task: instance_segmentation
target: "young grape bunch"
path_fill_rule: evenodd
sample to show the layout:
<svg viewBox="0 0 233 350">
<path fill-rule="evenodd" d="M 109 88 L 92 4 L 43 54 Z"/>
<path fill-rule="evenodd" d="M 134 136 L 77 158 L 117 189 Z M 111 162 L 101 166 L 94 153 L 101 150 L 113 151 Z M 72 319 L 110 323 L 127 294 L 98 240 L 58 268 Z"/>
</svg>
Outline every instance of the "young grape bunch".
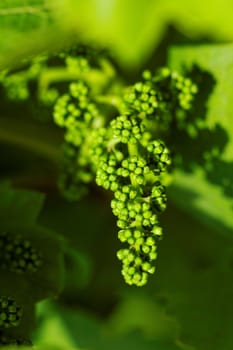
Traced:
<svg viewBox="0 0 233 350">
<path fill-rule="evenodd" d="M 168 128 L 175 118 L 182 116 L 183 121 L 191 107 L 197 88 L 189 79 L 167 68 L 163 68 L 154 74 L 146 70 L 142 75 L 142 80 L 132 85 L 119 90 L 117 96 L 111 96 L 112 87 L 110 82 L 109 94 L 106 87 L 102 90 L 90 84 L 90 79 L 82 75 L 77 81 L 70 84 L 68 92 L 58 99 L 54 109 L 54 120 L 56 124 L 64 129 L 65 146 L 64 161 L 65 166 L 60 182 L 60 187 L 68 199 L 78 199 L 87 192 L 88 186 L 94 180 L 98 186 L 113 192 L 113 198 L 111 202 L 112 213 L 117 217 L 118 238 L 126 246 L 117 252 L 117 256 L 122 264 L 122 274 L 126 282 L 131 285 L 142 286 L 147 283 L 149 275 L 154 274 L 158 242 L 162 236 L 162 230 L 159 220 L 159 216 L 166 208 L 167 199 L 165 182 L 172 163 L 171 155 L 169 150 L 159 135 L 159 130 Z M 112 105 L 118 112 L 111 115 L 106 113 L 102 103 Z M 91 64 L 87 64 L 90 73 L 92 69 Z"/>
</svg>

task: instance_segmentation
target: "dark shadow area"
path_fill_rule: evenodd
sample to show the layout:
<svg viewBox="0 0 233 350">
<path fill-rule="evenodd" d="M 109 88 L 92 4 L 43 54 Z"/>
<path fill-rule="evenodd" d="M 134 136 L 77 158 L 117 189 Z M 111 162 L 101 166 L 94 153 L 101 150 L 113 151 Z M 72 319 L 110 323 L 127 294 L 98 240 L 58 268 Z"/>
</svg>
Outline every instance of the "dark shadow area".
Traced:
<svg viewBox="0 0 233 350">
<path fill-rule="evenodd" d="M 221 186 L 223 193 L 227 196 L 232 197 L 233 193 L 233 162 L 227 162 L 222 159 L 222 155 L 229 141 L 229 137 L 227 131 L 217 122 L 211 130 L 207 121 L 208 101 L 215 88 L 216 82 L 212 75 L 208 72 L 203 70 L 194 64 L 190 70 L 184 68 L 185 75 L 191 78 L 194 83 L 197 84 L 199 90 L 195 97 L 192 110 L 188 112 L 184 122 L 181 126 L 177 121 L 177 117 L 173 119 L 169 135 L 167 139 L 167 143 L 173 151 L 175 160 L 173 165 L 185 171 L 191 173 L 197 165 L 204 168 L 207 181 L 216 185 Z"/>
</svg>

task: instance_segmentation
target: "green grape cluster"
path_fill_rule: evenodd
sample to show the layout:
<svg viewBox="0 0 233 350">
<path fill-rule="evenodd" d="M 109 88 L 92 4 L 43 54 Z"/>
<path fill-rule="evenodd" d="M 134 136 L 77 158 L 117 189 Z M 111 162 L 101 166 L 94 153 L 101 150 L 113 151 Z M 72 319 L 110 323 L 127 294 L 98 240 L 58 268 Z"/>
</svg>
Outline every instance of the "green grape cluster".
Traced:
<svg viewBox="0 0 233 350">
<path fill-rule="evenodd" d="M 17 305 L 16 301 L 13 299 L 9 297 L 4 296 L 0 296 L 0 329 L 3 328 L 17 327 L 20 323 L 20 321 L 22 317 L 23 311 L 21 306 Z"/>
<path fill-rule="evenodd" d="M 154 75 L 149 71 L 144 71 L 142 77 L 142 81 L 135 84 L 127 89 L 124 97 L 124 101 L 128 110 L 130 111 L 131 117 L 136 115 L 140 117 L 146 114 L 147 121 L 151 120 L 156 127 L 168 129 L 174 121 L 181 127 L 185 125 L 188 117 L 188 111 L 192 108 L 192 104 L 197 91 L 197 86 L 188 78 L 176 71 L 173 71 L 165 67 L 160 69 Z M 153 128 L 152 123 L 150 128 Z"/>
<path fill-rule="evenodd" d="M 91 181 L 93 177 L 89 169 L 89 165 L 85 159 L 82 167 L 77 164 L 82 164 L 81 159 L 81 155 L 79 151 L 78 147 L 72 145 L 68 143 L 64 143 L 63 148 L 63 170 L 60 175 L 58 183 L 58 186 L 61 192 L 67 199 L 71 201 L 79 199 L 85 195 L 88 191 L 87 184 Z"/>
<path fill-rule="evenodd" d="M 126 143 L 126 145 L 129 141 L 132 143 L 137 143 L 137 142 L 142 136 L 145 129 L 144 124 L 140 123 L 140 119 L 136 116 L 128 115 L 130 114 L 124 114 L 126 115 L 121 115 L 116 118 L 116 119 L 112 120 L 111 124 L 113 131 L 114 136 L 118 138 L 122 143 Z"/>
<path fill-rule="evenodd" d="M 129 248 L 121 249 L 117 255 L 123 264 L 122 274 L 128 284 L 135 284 L 142 287 L 147 281 L 148 275 L 154 272 L 153 263 L 157 255 L 156 250 L 157 240 L 161 237 L 162 231 L 158 221 L 157 214 L 165 209 L 166 205 L 166 197 L 164 187 L 156 180 L 154 175 L 146 161 L 146 157 L 133 156 L 125 157 L 120 161 L 113 157 L 114 151 L 110 153 L 105 165 L 102 161 L 97 171 L 97 184 L 105 188 L 110 188 L 114 193 L 114 198 L 111 203 L 113 213 L 117 218 L 117 225 L 120 229 L 118 236 L 121 242 L 129 244 Z M 159 168 L 155 168 L 156 174 Z"/>
<path fill-rule="evenodd" d="M 1 252 L 0 261 L 0 269 L 6 270 L 19 273 L 26 272 L 35 272 L 39 269 L 43 262 L 41 253 L 36 250 L 32 245 L 29 240 L 24 239 L 19 235 L 12 235 L 6 232 L 2 232 L 0 235 L 0 248 Z"/>
<path fill-rule="evenodd" d="M 157 256 L 157 243 L 162 234 L 162 230 L 158 220 L 158 214 L 166 208 L 166 198 L 165 189 L 160 180 L 161 173 L 165 172 L 171 163 L 169 151 L 161 140 L 153 140 L 153 135 L 146 129 L 147 116 L 144 111 L 142 116 L 138 111 L 137 126 L 137 130 L 142 130 L 141 124 L 144 124 L 144 132 L 148 135 L 145 138 L 143 133 L 135 139 L 135 133 L 133 128 L 128 128 L 127 119 L 130 123 L 131 114 L 128 114 L 128 119 L 124 114 L 125 123 L 121 123 L 121 132 L 119 137 L 119 123 L 116 122 L 121 116 L 110 123 L 111 138 L 108 142 L 113 144 L 112 148 L 106 147 L 105 151 L 106 155 L 98 162 L 97 169 L 96 183 L 106 189 L 111 189 L 114 193 L 114 198 L 111 202 L 113 213 L 117 218 L 117 226 L 120 228 L 118 236 L 121 242 L 127 244 L 128 248 L 120 249 L 117 254 L 118 258 L 122 261 L 122 273 L 126 282 L 131 285 L 143 286 L 147 283 L 149 275 L 155 272 L 154 262 Z M 129 111 L 132 111 L 132 116 L 135 119 L 134 101 Z M 125 135 L 123 140 L 121 135 Z M 127 130 L 127 134 L 123 132 Z"/>
<path fill-rule="evenodd" d="M 54 120 L 57 125 L 65 129 L 65 143 L 63 146 L 63 166 L 64 170 L 59 180 L 59 187 L 64 195 L 71 200 L 81 198 L 87 191 L 87 186 L 94 178 L 94 176 L 88 155 L 89 143 L 92 138 L 90 134 L 91 130 L 98 128 L 101 123 L 102 118 L 96 106 L 92 101 L 90 94 L 90 90 L 87 84 L 84 81 L 80 80 L 78 82 L 70 84 L 68 94 L 63 95 L 58 99 L 54 109 Z"/>
<path fill-rule="evenodd" d="M 154 88 L 151 82 L 148 77 L 143 82 L 139 82 L 128 88 L 128 90 L 124 96 L 124 100 L 130 110 L 140 113 L 144 113 L 144 112 L 148 115 L 150 115 L 155 114 L 157 107 L 158 109 L 159 103 L 159 97 L 157 92 Z"/>
<path fill-rule="evenodd" d="M 167 105 L 167 108 L 178 107 L 184 110 L 188 110 L 192 108 L 192 104 L 194 97 L 197 92 L 197 86 L 193 83 L 191 79 L 184 76 L 177 71 L 173 71 L 166 67 L 165 67 L 158 70 L 156 75 L 153 76 L 150 71 L 145 71 L 143 74 L 144 81 L 149 82 L 154 88 L 158 94 L 158 100 L 161 102 L 165 101 Z"/>
<path fill-rule="evenodd" d="M 66 129 L 65 136 L 66 141 L 74 146 L 78 146 L 82 143 L 85 138 L 85 133 L 87 133 L 90 129 L 94 120 L 98 117 L 98 111 L 95 105 L 91 101 L 89 94 L 89 89 L 87 84 L 81 80 L 76 83 L 71 83 L 69 89 L 69 93 L 62 96 L 58 100 L 55 106 L 54 115 L 54 120 L 57 125 Z"/>
<path fill-rule="evenodd" d="M 6 79 L 3 80 L 3 85 L 5 90 L 7 94 L 7 97 L 11 100 L 15 100 L 22 101 L 27 100 L 29 96 L 29 92 L 27 84 L 27 81 L 22 77 L 18 75 L 14 75 L 10 76 Z"/>
<path fill-rule="evenodd" d="M 70 199 L 80 198 L 86 191 L 86 185 L 95 179 L 97 185 L 113 192 L 111 206 L 113 213 L 117 218 L 118 234 L 119 240 L 127 246 L 117 251 L 117 256 L 122 263 L 122 273 L 126 282 L 131 285 L 143 286 L 147 283 L 149 275 L 154 273 L 158 242 L 162 236 L 162 229 L 159 222 L 159 214 L 165 210 L 167 199 L 164 181 L 171 165 L 171 156 L 169 150 L 159 136 L 159 130 L 162 126 L 166 128 L 176 119 L 181 121 L 185 119 L 188 111 L 191 107 L 197 89 L 191 80 L 166 68 L 162 68 L 155 75 L 146 70 L 142 76 L 142 80 L 124 89 L 123 95 L 119 93 L 118 100 L 118 114 L 109 116 L 102 107 L 101 101 L 107 104 L 116 100 L 106 97 L 106 88 L 103 92 L 106 98 L 102 99 L 95 92 L 101 93 L 101 89 L 93 88 L 89 80 L 85 80 L 85 76 L 70 84 L 68 92 L 57 100 L 54 110 L 54 120 L 57 125 L 65 129 L 64 171 L 60 179 L 60 186 Z M 91 73 L 91 65 L 86 64 L 83 60 L 83 70 Z M 77 65 L 72 59 L 67 59 L 70 66 Z"/>
</svg>

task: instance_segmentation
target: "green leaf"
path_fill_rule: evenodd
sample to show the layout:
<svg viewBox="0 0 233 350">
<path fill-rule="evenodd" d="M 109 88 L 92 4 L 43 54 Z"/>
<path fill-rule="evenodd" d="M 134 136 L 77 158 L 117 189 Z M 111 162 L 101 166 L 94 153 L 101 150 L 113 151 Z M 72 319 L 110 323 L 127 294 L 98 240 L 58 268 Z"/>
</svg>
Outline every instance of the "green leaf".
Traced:
<svg viewBox="0 0 233 350">
<path fill-rule="evenodd" d="M 42 208 L 44 201 L 45 196 L 41 193 L 27 190 L 15 189 L 11 188 L 9 184 L 3 182 L 0 186 L 0 195 L 1 199 L 0 206 L 0 219 L 1 223 L 11 223 L 25 225 L 30 225 L 35 223 Z"/>
<path fill-rule="evenodd" d="M 154 336 L 145 336 L 140 329 L 136 328 L 130 330 L 126 329 L 121 333 L 113 332 L 113 328 L 106 322 L 104 322 L 90 314 L 76 309 L 70 310 L 66 308 L 46 303 L 43 310 L 42 315 L 44 314 L 44 321 L 36 334 L 35 343 L 41 346 L 52 346 L 57 345 L 61 348 L 72 346 L 76 349 L 101 350 L 133 349 L 137 350 L 141 349 L 150 350 L 154 349 L 163 350 L 178 350 L 181 348 L 169 339 L 159 338 L 158 334 L 154 334 Z M 58 343 L 56 339 L 59 339 Z"/>
<path fill-rule="evenodd" d="M 205 45 L 207 46 L 174 47 L 170 52 L 170 66 L 174 69 L 186 71 L 198 85 L 199 91 L 186 130 L 173 130 L 174 147 L 180 157 L 174 183 L 170 190 L 170 195 L 178 205 L 216 229 L 222 234 L 229 234 L 232 238 L 233 222 L 233 187 L 232 183 L 233 173 L 233 129 L 232 118 L 233 110 L 232 101 L 233 68 L 232 64 L 233 56 L 233 45 Z"/>
<path fill-rule="evenodd" d="M 149 285 L 151 297 L 155 296 L 157 302 L 164 306 L 166 313 L 176 319 L 180 326 L 178 339 L 183 343 L 189 345 L 191 349 L 206 350 L 231 350 L 233 346 L 232 326 L 233 322 L 233 305 L 232 300 L 233 286 L 232 277 L 233 259 L 232 238 L 221 236 L 214 231 L 199 222 L 183 211 L 176 208 L 170 203 L 167 211 L 163 214 L 164 240 L 160 243 L 157 267 L 157 273 Z"/>
<path fill-rule="evenodd" d="M 23 59 L 27 59 L 32 55 L 38 54 L 42 51 L 49 50 L 47 51 L 55 50 L 64 43 L 62 34 L 56 21 L 56 10 L 55 4 L 59 5 L 58 1 L 51 2 L 53 1 L 39 0 L 3 0 L 0 4 L 0 29 L 1 33 L 0 48 L 0 67 L 4 68 L 13 65 L 19 65 Z M 61 40 L 57 40 L 59 31 Z"/>
<path fill-rule="evenodd" d="M 27 0 L 22 2 L 22 0 L 2 0 L 0 6 L 0 25 L 3 30 L 8 30 L 8 29 L 12 30 L 15 25 L 15 31 L 22 32 L 26 32 L 33 29 L 34 30 L 42 26 L 47 24 L 49 20 L 49 16 L 48 9 L 44 0 Z"/>
<path fill-rule="evenodd" d="M 6 0 L 1 2 L 0 9 L 0 29 L 2 34 L 0 44 L 0 66 L 4 67 L 17 64 L 20 60 L 45 51 L 54 52 L 59 48 L 66 47 L 68 43 L 84 40 L 97 42 L 104 46 L 112 48 L 119 61 L 127 68 L 131 69 L 139 66 L 148 59 L 165 36 L 171 22 L 179 32 L 190 40 L 208 36 L 216 40 L 233 40 L 233 27 L 231 19 L 231 13 L 233 8 L 232 0 L 212 1 L 208 0 L 204 3 L 200 0 L 186 2 L 182 0 L 174 2 L 167 0 L 146 1 L 138 0 L 117 0 L 86 0 L 85 2 L 73 0 L 28 0 L 24 1 L 16 0 Z"/>
<path fill-rule="evenodd" d="M 67 293 L 71 295 L 76 293 L 77 290 L 87 287 L 89 283 L 92 276 L 93 270 L 93 266 L 91 266 L 91 260 L 89 256 L 83 253 L 77 249 L 72 248 L 71 246 L 67 246 L 65 253 L 65 268 L 66 272 L 65 277 L 65 290 L 63 293 L 67 294 Z"/>
<path fill-rule="evenodd" d="M 56 234 L 40 226 L 36 225 L 24 226 L 7 223 L 5 224 L 1 223 L 0 228 L 1 232 L 6 232 L 8 237 L 16 237 L 20 234 L 20 238 L 31 244 L 32 248 L 36 250 L 41 258 L 41 264 L 36 271 L 27 270 L 23 272 L 15 272 L 6 276 L 4 272 L 8 270 L 6 265 L 5 271 L 0 271 L 0 277 L 4 284 L 9 281 L 14 280 L 14 275 L 19 275 L 23 283 L 24 280 L 27 285 L 27 291 L 35 301 L 41 300 L 50 297 L 56 297 L 62 290 L 64 283 L 64 264 L 63 255 L 64 241 Z M 26 288 L 21 288 L 24 293 Z"/>
<path fill-rule="evenodd" d="M 76 312 L 70 312 L 68 318 L 71 325 L 71 330 L 67 324 L 67 319 L 68 313 L 62 308 L 56 306 L 47 301 L 40 304 L 38 310 L 39 316 L 42 321 L 37 330 L 34 336 L 34 343 L 39 346 L 43 347 L 51 346 L 51 347 L 55 346 L 59 349 L 68 349 L 70 348 L 80 350 L 84 347 L 80 345 L 82 342 L 82 338 L 86 339 L 86 344 L 85 348 L 89 350 L 89 345 L 92 344 L 98 346 L 99 340 L 99 327 L 98 322 L 93 321 L 92 318 L 85 317 L 85 316 Z M 79 335 L 82 336 L 80 340 L 78 339 Z M 74 328 L 76 330 L 73 335 Z M 77 317 L 74 319 L 76 313 Z"/>
<path fill-rule="evenodd" d="M 127 333 L 134 333 L 136 330 L 142 333 L 146 339 L 152 339 L 160 344 L 161 344 L 161 349 L 179 349 L 178 343 L 177 341 L 179 333 L 179 325 L 176 319 L 168 315 L 163 305 L 154 300 L 155 299 L 144 290 L 131 290 L 127 290 L 122 294 L 121 299 L 110 318 L 110 329 L 113 334 L 124 338 Z"/>
<path fill-rule="evenodd" d="M 178 0 L 174 2 L 167 0 L 146 1 L 138 0 L 117 0 L 86 0 L 85 2 L 73 0 L 24 0 L 5 0 L 0 3 L 0 29 L 2 34 L 0 44 L 0 66 L 4 67 L 18 64 L 20 60 L 45 51 L 54 52 L 59 48 L 66 47 L 68 43 L 84 40 L 97 42 L 104 46 L 111 47 L 118 59 L 126 68 L 131 69 L 139 66 L 148 59 L 166 35 L 169 26 L 172 22 L 177 30 L 190 41 L 207 36 L 215 40 L 233 40 L 233 27 L 231 19 L 231 13 L 233 9 L 232 0 L 218 0 L 214 2 L 208 0 L 203 4 L 202 0 L 190 1 Z"/>
<path fill-rule="evenodd" d="M 208 0 L 203 4 L 202 0 L 190 1 L 178 0 L 174 2 L 169 0 L 150 0 L 146 2 L 141 0 L 130 0 L 126 1 L 122 0 L 88 0 L 84 2 L 72 0 L 67 0 L 60 3 L 60 8 L 58 12 L 58 22 L 63 25 L 64 30 L 76 32 L 79 37 L 95 41 L 112 48 L 119 61 L 129 69 L 135 68 L 147 60 L 165 36 L 171 22 L 179 32 L 190 40 L 194 40 L 200 37 L 208 36 L 216 40 L 232 40 L 233 36 L 233 27 L 231 19 L 231 13 L 233 9 L 232 1 L 226 0 L 213 2 Z"/>
<path fill-rule="evenodd" d="M 0 194 L 1 198 L 0 209 L 0 233 L 6 233 L 10 240 L 18 237 L 24 241 L 29 242 L 32 247 L 41 257 L 42 262 L 37 271 L 14 272 L 13 275 L 9 273 L 8 279 L 4 272 L 11 268 L 6 266 L 3 271 L 0 271 L 1 279 L 4 283 L 13 279 L 14 281 L 14 275 L 18 273 L 21 278 L 28 286 L 29 293 L 35 300 L 39 300 L 53 296 L 57 296 L 63 287 L 64 279 L 64 269 L 63 252 L 64 242 L 59 235 L 43 227 L 35 224 L 44 203 L 44 194 L 11 188 L 8 183 L 2 183 L 0 187 Z"/>
<path fill-rule="evenodd" d="M 50 304 L 44 311 L 43 315 L 38 315 L 44 320 L 39 329 L 34 343 L 39 346 L 52 345 L 60 346 L 58 334 L 61 334 L 62 344 L 60 349 L 65 348 L 63 341 L 73 344 L 73 348 L 93 350 L 141 349 L 152 350 L 176 350 L 180 349 L 217 350 L 221 349 L 231 350 L 233 345 L 232 328 L 233 321 L 232 296 L 233 291 L 232 274 L 232 262 L 233 250 L 230 238 L 220 236 L 188 215 L 183 211 L 177 209 L 170 204 L 163 216 L 164 238 L 159 245 L 157 268 L 155 275 L 144 289 L 140 290 L 125 286 L 122 292 L 122 286 L 115 289 L 119 297 L 118 302 L 110 313 L 107 319 L 103 320 L 87 311 L 80 310 L 79 302 L 72 304 L 72 309 Z M 91 296 L 95 300 L 96 295 L 94 290 Z"/>
<path fill-rule="evenodd" d="M 89 0 L 84 2 L 78 1 L 70 0 L 63 3 L 64 7 L 61 20 L 68 31 L 72 28 L 72 30 L 76 30 L 80 35 L 81 28 L 81 37 L 100 42 L 100 44 L 110 46 L 117 55 L 119 60 L 128 66 L 129 70 L 132 65 L 137 65 L 140 60 L 150 51 L 153 46 L 155 41 L 159 41 L 161 30 L 160 7 L 158 2 L 149 1 L 146 3 L 140 0 L 130 0 L 126 2 L 122 0 L 117 1 L 111 0 L 107 2 L 103 0 Z"/>
</svg>

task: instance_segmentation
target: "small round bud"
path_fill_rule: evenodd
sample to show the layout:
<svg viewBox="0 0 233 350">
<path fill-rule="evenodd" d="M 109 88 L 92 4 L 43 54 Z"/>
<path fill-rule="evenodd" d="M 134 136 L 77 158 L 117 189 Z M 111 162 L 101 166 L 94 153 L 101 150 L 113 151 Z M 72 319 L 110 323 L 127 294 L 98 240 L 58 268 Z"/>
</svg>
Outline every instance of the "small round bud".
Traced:
<svg viewBox="0 0 233 350">
<path fill-rule="evenodd" d="M 4 296 L 0 296 L 0 329 L 2 328 L 6 328 L 17 327 L 20 323 L 20 321 L 22 317 L 23 311 L 22 312 L 22 307 L 18 306 L 14 299 L 9 297 Z"/>
</svg>

